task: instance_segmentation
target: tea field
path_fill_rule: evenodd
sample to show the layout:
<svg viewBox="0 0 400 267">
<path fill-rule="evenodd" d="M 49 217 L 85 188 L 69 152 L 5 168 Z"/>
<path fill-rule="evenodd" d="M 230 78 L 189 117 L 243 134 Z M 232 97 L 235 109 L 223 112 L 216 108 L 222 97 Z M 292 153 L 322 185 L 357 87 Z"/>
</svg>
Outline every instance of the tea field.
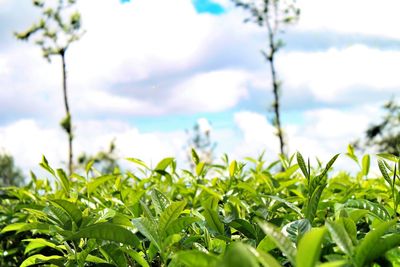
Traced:
<svg viewBox="0 0 400 267">
<path fill-rule="evenodd" d="M 240 163 L 225 156 L 221 165 L 210 165 L 200 161 L 198 155 L 193 151 L 193 170 L 179 170 L 173 157 L 164 159 L 153 168 L 134 158 L 127 159 L 133 165 L 129 171 L 115 169 L 113 173 L 101 173 L 94 168 L 93 161 L 81 173 L 67 176 L 64 170 L 52 168 L 44 157 L 41 165 L 54 179 L 32 176 L 31 182 L 24 187 L 1 188 L 0 225 L 0 266 L 183 266 L 203 267 L 212 266 L 246 267 L 265 266 L 329 267 L 340 266 L 400 266 L 400 225 L 397 212 L 400 201 L 399 186 L 399 159 L 393 155 L 385 154 L 378 155 L 378 162 L 372 161 L 368 155 L 359 159 L 350 150 L 348 154 L 339 157 L 349 157 L 349 164 L 357 164 L 360 170 L 354 176 L 336 169 L 333 164 L 339 155 L 335 155 L 329 162 L 312 164 L 299 153 L 287 158 L 282 158 L 272 163 L 261 158 L 248 158 Z M 372 164 L 377 164 L 382 174 L 377 177 L 368 172 Z"/>
</svg>

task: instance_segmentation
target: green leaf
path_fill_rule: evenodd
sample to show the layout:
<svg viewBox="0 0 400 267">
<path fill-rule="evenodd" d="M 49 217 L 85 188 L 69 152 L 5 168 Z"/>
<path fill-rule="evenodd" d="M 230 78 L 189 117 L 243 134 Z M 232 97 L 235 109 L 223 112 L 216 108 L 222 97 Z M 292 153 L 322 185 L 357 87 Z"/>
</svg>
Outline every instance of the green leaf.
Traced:
<svg viewBox="0 0 400 267">
<path fill-rule="evenodd" d="M 202 161 L 203 162 L 199 162 L 196 166 L 196 169 L 195 169 L 197 176 L 200 176 L 202 174 L 206 163 Z"/>
<path fill-rule="evenodd" d="M 277 227 L 272 224 L 266 222 L 258 221 L 259 225 L 266 235 L 268 235 L 271 239 L 276 245 L 286 256 L 290 262 L 294 265 L 295 265 L 295 261 L 296 249 L 291 241 L 285 236 L 281 233 Z"/>
<path fill-rule="evenodd" d="M 229 176 L 232 177 L 234 176 L 237 170 L 237 162 L 234 160 L 233 160 L 230 165 L 229 168 Z"/>
<path fill-rule="evenodd" d="M 305 217 L 312 223 L 315 217 L 318 207 L 318 206 L 322 193 L 326 186 L 326 184 L 322 184 L 318 186 L 311 196 L 311 197 L 308 201 L 307 205 L 306 206 Z"/>
<path fill-rule="evenodd" d="M 125 159 L 140 166 L 144 167 L 145 169 L 150 170 L 150 169 L 142 160 L 134 158 L 127 158 Z"/>
<path fill-rule="evenodd" d="M 129 249 L 124 248 L 126 247 L 121 247 L 122 250 L 126 253 L 136 262 L 141 266 L 144 267 L 150 267 L 150 266 L 144 258 L 144 256 L 145 256 L 143 252 L 137 252 L 133 250 Z"/>
<path fill-rule="evenodd" d="M 340 267 L 349 266 L 349 262 L 346 260 L 336 260 L 338 261 L 334 261 L 323 263 L 318 265 L 318 267 Z"/>
<path fill-rule="evenodd" d="M 40 254 L 36 254 L 36 255 L 31 256 L 26 259 L 21 263 L 20 267 L 25 267 L 35 265 L 42 263 L 53 262 L 60 262 L 60 260 L 64 257 L 60 256 L 45 256 Z"/>
<path fill-rule="evenodd" d="M 78 227 L 81 225 L 82 219 L 82 212 L 78 209 L 76 205 L 68 201 L 60 199 L 55 199 L 57 200 L 51 200 L 51 202 L 56 204 L 56 205 L 64 210 L 75 223 Z"/>
<path fill-rule="evenodd" d="M 213 210 L 206 208 L 205 207 L 203 214 L 207 223 L 207 224 L 211 230 L 212 230 L 216 233 L 221 235 L 225 235 L 224 229 L 224 225 L 221 221 L 217 212 Z"/>
<path fill-rule="evenodd" d="M 369 172 L 370 166 L 370 156 L 367 154 L 363 156 L 362 161 L 362 172 L 364 176 L 367 176 Z"/>
<path fill-rule="evenodd" d="M 165 170 L 168 166 L 172 164 L 172 163 L 175 159 L 171 157 L 169 158 L 165 158 L 158 163 L 154 170 L 158 170 L 165 171 Z"/>
<path fill-rule="evenodd" d="M 245 244 L 239 242 L 235 242 L 230 245 L 229 245 L 227 250 L 222 260 L 218 265 L 218 266 L 227 267 L 259 267 L 259 265 L 257 261 L 252 252 L 250 252 L 248 248 Z"/>
<path fill-rule="evenodd" d="M 386 253 L 388 251 L 396 247 L 400 246 L 400 233 L 395 233 L 397 234 L 391 234 L 384 236 L 378 240 L 373 249 L 373 250 L 368 253 L 365 259 L 365 263 L 371 262 L 372 261 L 380 257 Z"/>
<path fill-rule="evenodd" d="M 320 258 L 321 246 L 326 229 L 324 228 L 315 228 L 305 234 L 301 239 L 299 243 L 298 248 L 296 260 L 296 266 L 307 267 L 314 267 Z"/>
<path fill-rule="evenodd" d="M 308 232 L 312 228 L 311 225 L 310 221 L 307 219 L 301 219 L 292 222 L 288 224 L 284 227 L 285 231 L 287 232 L 289 237 L 294 243 L 298 243 L 301 239 L 304 234 Z"/>
<path fill-rule="evenodd" d="M 57 172 L 57 176 L 61 183 L 62 187 L 64 190 L 66 195 L 68 196 L 70 193 L 70 183 L 69 179 L 66 174 L 64 170 L 62 169 L 57 169 L 56 172 Z"/>
<path fill-rule="evenodd" d="M 237 230 L 243 234 L 247 237 L 253 239 L 257 239 L 257 234 L 255 230 L 254 226 L 247 221 L 242 219 L 235 219 L 229 223 L 229 226 Z"/>
<path fill-rule="evenodd" d="M 382 160 L 378 160 L 378 166 L 383 177 L 390 186 L 392 185 L 392 182 L 390 177 L 387 172 L 386 167 Z"/>
<path fill-rule="evenodd" d="M 199 218 L 191 217 L 181 217 L 172 222 L 166 229 L 167 236 L 168 235 L 178 233 L 185 229 L 190 225 L 200 220 Z"/>
<path fill-rule="evenodd" d="M 270 254 L 257 249 L 257 250 L 251 247 L 248 247 L 251 252 L 255 255 L 263 267 L 282 267 L 282 265 L 271 255 Z"/>
<path fill-rule="evenodd" d="M 133 225 L 147 238 L 157 247 L 158 251 L 161 251 L 161 240 L 159 234 L 157 230 L 157 226 L 151 221 L 147 218 L 144 217 L 140 218 L 136 218 L 132 220 Z"/>
<path fill-rule="evenodd" d="M 200 161 L 199 157 L 195 150 L 195 149 L 192 148 L 191 151 L 193 161 L 195 165 L 198 165 Z"/>
<path fill-rule="evenodd" d="M 171 267 L 179 266 L 196 267 L 204 267 L 215 266 L 218 261 L 217 257 L 210 254 L 207 254 L 204 252 L 196 250 L 192 250 L 188 251 L 180 251 L 175 254 L 172 261 L 169 265 Z"/>
<path fill-rule="evenodd" d="M 50 247 L 61 252 L 64 251 L 61 249 L 55 244 L 42 238 L 37 238 L 35 239 L 25 239 L 21 241 L 28 242 L 30 243 L 25 247 L 24 255 L 35 249 L 45 247 Z"/>
<path fill-rule="evenodd" d="M 338 247 L 346 254 L 350 256 L 353 254 L 354 248 L 352 240 L 350 236 L 347 232 L 346 229 L 342 223 L 325 221 L 325 225 L 330 233 L 332 238 Z"/>
<path fill-rule="evenodd" d="M 166 233 L 166 229 L 179 217 L 181 213 L 184 209 L 186 205 L 186 201 L 181 201 L 179 202 L 174 202 L 169 205 L 163 212 L 160 216 L 158 228 L 160 233 L 164 234 Z"/>
<path fill-rule="evenodd" d="M 391 217 L 390 216 L 387 210 L 382 205 L 375 203 L 369 201 L 364 199 L 351 199 L 346 202 L 344 206 L 346 207 L 353 208 L 368 210 L 372 215 L 374 215 L 382 220 L 387 220 Z"/>
<path fill-rule="evenodd" d="M 156 189 L 153 189 L 151 193 L 152 204 L 153 204 L 155 210 L 158 215 L 162 213 L 170 203 L 169 199 L 162 193 Z"/>
<path fill-rule="evenodd" d="M 12 231 L 17 231 L 17 233 L 32 230 L 42 230 L 46 231 L 50 229 L 49 228 L 50 225 L 46 223 L 13 223 L 15 224 L 11 224 L 4 227 L 0 233 L 4 233 Z"/>
<path fill-rule="evenodd" d="M 381 153 L 377 154 L 377 156 L 382 158 L 396 163 L 399 162 L 399 157 L 396 156 L 392 154 L 386 153 Z"/>
<path fill-rule="evenodd" d="M 303 217 L 303 215 L 301 209 L 297 207 L 297 206 L 290 202 L 277 196 L 271 195 L 264 195 L 267 197 L 282 203 L 284 204 L 291 209 L 296 212 L 299 216 Z"/>
<path fill-rule="evenodd" d="M 367 233 L 367 234 L 357 247 L 355 251 L 355 261 L 359 267 L 363 267 L 368 262 L 366 261 L 370 259 L 369 256 L 374 250 L 380 238 L 384 235 L 387 230 L 396 224 L 396 220 L 391 220 L 393 221 L 383 222 L 376 227 L 377 228 L 373 230 Z"/>
<path fill-rule="evenodd" d="M 97 188 L 98 187 L 108 181 L 116 178 L 116 176 L 112 175 L 105 175 L 101 176 L 91 180 L 90 181 L 87 185 L 87 189 L 89 194 L 95 191 Z"/>
<path fill-rule="evenodd" d="M 297 162 L 304 176 L 307 180 L 310 180 L 310 173 L 309 175 L 308 170 L 303 157 L 300 153 L 301 152 L 297 152 L 296 154 L 297 158 Z"/>
<path fill-rule="evenodd" d="M 114 262 L 116 266 L 128 266 L 127 261 L 125 257 L 124 253 L 119 247 L 114 244 L 108 244 L 106 245 L 101 247 L 100 249 L 103 253 L 107 254 L 108 257 L 111 258 L 112 262 Z"/>
<path fill-rule="evenodd" d="M 55 178 L 56 176 L 55 171 L 50 167 L 47 160 L 45 156 L 42 156 L 42 161 L 39 165 L 44 169 L 54 176 Z"/>
<path fill-rule="evenodd" d="M 82 238 L 90 238 L 100 240 L 114 241 L 115 242 L 121 243 L 135 247 L 139 246 L 140 242 L 136 235 L 135 235 L 130 231 L 125 228 L 121 227 L 121 226 L 110 223 L 104 222 L 106 223 L 102 223 L 94 224 L 82 229 L 74 234 L 68 237 L 67 240 L 74 240 Z"/>
</svg>

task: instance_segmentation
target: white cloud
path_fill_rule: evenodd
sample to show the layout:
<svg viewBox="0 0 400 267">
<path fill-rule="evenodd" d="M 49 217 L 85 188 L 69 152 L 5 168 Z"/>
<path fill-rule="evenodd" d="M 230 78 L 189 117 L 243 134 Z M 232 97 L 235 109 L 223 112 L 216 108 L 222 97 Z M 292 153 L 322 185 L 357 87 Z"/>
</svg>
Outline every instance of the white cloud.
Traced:
<svg viewBox="0 0 400 267">
<path fill-rule="evenodd" d="M 298 27 L 299 30 L 306 31 L 331 31 L 345 33 L 353 33 L 366 34 L 386 37 L 400 39 L 400 32 L 397 25 L 400 25 L 400 18 L 397 11 L 400 10 L 400 2 L 396 0 L 354 0 L 350 1 L 346 0 L 302 0 L 298 2 L 301 9 L 301 18 Z"/>
<path fill-rule="evenodd" d="M 144 79 L 155 73 L 161 72 L 183 70 L 195 64 L 203 55 L 205 45 L 209 40 L 215 18 L 206 15 L 202 16 L 196 14 L 191 1 L 174 0 L 170 1 L 152 0 L 137 0 L 127 4 L 121 5 L 112 1 L 103 1 L 96 3 L 96 12 L 93 12 L 93 4 L 86 1 L 80 1 L 80 7 L 87 33 L 75 48 L 74 53 L 70 53 L 73 74 L 77 79 L 88 80 L 97 79 L 120 82 Z M 89 69 L 96 63 L 96 72 Z"/>
<path fill-rule="evenodd" d="M 177 86 L 172 92 L 172 96 L 169 104 L 172 109 L 192 111 L 209 111 L 213 112 L 220 111 L 230 108 L 236 105 L 242 98 L 247 96 L 247 92 L 246 83 L 249 75 L 242 71 L 230 70 L 222 70 L 198 74 L 190 78 Z"/>
<path fill-rule="evenodd" d="M 255 157 L 265 150 L 269 154 L 277 155 L 279 152 L 279 145 L 277 137 L 274 133 L 276 132 L 274 128 L 267 120 L 265 115 L 259 113 L 247 111 L 242 111 L 234 114 L 234 121 L 241 133 L 242 141 L 237 144 L 233 148 L 233 155 L 238 158 L 242 158 L 246 156 L 251 156 Z"/>
<path fill-rule="evenodd" d="M 51 129 L 45 129 L 43 128 L 33 120 L 19 120 L 0 128 L 0 144 L 5 150 L 15 156 L 17 165 L 21 166 L 23 169 L 27 170 L 36 166 L 41 160 L 41 156 L 45 155 L 51 160 L 57 160 L 58 163 L 66 154 L 67 148 L 66 139 L 62 132 Z M 65 146 L 63 141 L 61 140 L 65 140 Z"/>
<path fill-rule="evenodd" d="M 128 157 L 134 157 L 142 159 L 147 163 L 155 165 L 160 160 L 165 157 L 176 157 L 181 160 L 186 156 L 182 154 L 186 139 L 183 131 L 169 132 L 160 132 L 142 133 L 136 128 L 122 122 L 116 121 L 101 121 L 76 121 L 76 137 L 74 141 L 74 156 L 75 158 L 83 152 L 90 154 L 94 154 L 101 150 L 107 149 L 110 142 L 115 139 L 116 143 L 117 155 L 122 159 Z M 67 138 L 60 128 L 44 127 L 32 120 L 19 120 L 7 125 L 0 127 L 0 146 L 16 158 L 16 164 L 22 168 L 27 172 L 31 169 L 36 171 L 39 170 L 38 165 L 41 159 L 44 154 L 54 168 L 65 167 L 61 162 L 66 162 L 67 148 Z"/>
<path fill-rule="evenodd" d="M 321 52 L 288 52 L 280 55 L 278 62 L 279 67 L 279 71 L 288 90 L 310 90 L 317 100 L 329 102 L 334 102 L 340 100 L 345 94 L 350 92 L 355 88 L 373 90 L 377 92 L 387 93 L 395 93 L 400 86 L 400 82 L 397 71 L 400 67 L 400 51 L 394 50 L 384 50 L 374 49 L 361 45 L 355 45 L 344 49 L 338 49 L 334 48 Z"/>
</svg>

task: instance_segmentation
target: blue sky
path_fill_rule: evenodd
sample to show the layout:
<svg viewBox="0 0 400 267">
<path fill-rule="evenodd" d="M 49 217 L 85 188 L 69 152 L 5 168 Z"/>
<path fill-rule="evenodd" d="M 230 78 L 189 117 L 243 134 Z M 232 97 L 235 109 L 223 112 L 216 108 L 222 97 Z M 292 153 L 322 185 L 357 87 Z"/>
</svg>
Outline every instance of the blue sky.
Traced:
<svg viewBox="0 0 400 267">
<path fill-rule="evenodd" d="M 272 101 L 269 70 L 259 51 L 266 45 L 266 30 L 249 23 L 242 23 L 248 14 L 235 8 L 229 0 L 135 0 L 127 1 L 106 0 L 96 2 L 96 9 L 90 1 L 77 1 L 87 34 L 70 48 L 67 61 L 72 115 L 76 126 L 76 155 L 84 151 L 93 153 L 107 146 L 112 139 L 116 139 L 118 152 L 121 157 L 136 157 L 155 164 L 161 157 L 176 156 L 182 163 L 186 157 L 184 149 L 187 139 L 185 130 L 191 128 L 199 118 L 208 118 L 213 128 L 211 137 L 218 143 L 217 154 L 229 153 L 233 159 L 254 156 L 265 150 L 269 161 L 274 159 L 279 147 L 268 118 L 272 117 L 268 110 Z M 299 22 L 286 30 L 282 36 L 286 45 L 276 58 L 278 74 L 283 83 L 282 92 L 282 118 L 290 152 L 301 151 L 306 155 L 329 158 L 332 154 L 345 151 L 347 143 L 363 136 L 364 130 L 381 116 L 380 106 L 391 97 L 399 95 L 400 81 L 397 71 L 400 67 L 400 19 L 396 12 L 400 7 L 400 3 L 395 0 L 348 1 L 344 0 L 302 0 L 297 2 L 302 12 Z M 51 65 L 42 59 L 39 48 L 30 43 L 15 41 L 12 31 L 24 29 L 38 18 L 29 1 L 0 0 L 0 148 L 14 155 L 18 164 L 26 170 L 35 169 L 44 153 L 55 166 L 63 166 L 67 146 L 65 136 L 58 124 L 63 115 L 59 62 L 56 58 Z"/>
</svg>

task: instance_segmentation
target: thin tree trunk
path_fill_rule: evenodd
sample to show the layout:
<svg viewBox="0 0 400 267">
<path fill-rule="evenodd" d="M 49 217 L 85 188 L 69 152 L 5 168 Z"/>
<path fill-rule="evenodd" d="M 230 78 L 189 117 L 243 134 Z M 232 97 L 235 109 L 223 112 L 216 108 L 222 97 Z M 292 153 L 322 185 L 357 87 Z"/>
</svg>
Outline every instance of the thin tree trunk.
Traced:
<svg viewBox="0 0 400 267">
<path fill-rule="evenodd" d="M 68 135 L 68 167 L 69 173 L 71 176 L 73 169 L 73 149 L 72 144 L 73 140 L 72 125 L 72 120 L 69 105 L 67 91 L 67 75 L 66 71 L 65 54 L 66 50 L 62 50 L 60 54 L 61 55 L 62 63 L 62 67 L 63 91 L 64 103 L 65 107 L 66 117 L 67 123 L 63 126 Z"/>
<path fill-rule="evenodd" d="M 277 135 L 279 139 L 280 145 L 280 153 L 285 156 L 285 147 L 282 128 L 281 124 L 280 113 L 280 109 L 279 88 L 279 84 L 276 73 L 274 59 L 274 54 L 271 54 L 269 61 L 270 65 L 271 75 L 272 76 L 273 92 L 274 96 L 273 109 L 275 115 L 275 119 L 274 123 L 277 130 Z"/>
<path fill-rule="evenodd" d="M 270 64 L 270 68 L 272 80 L 274 99 L 273 105 L 272 105 L 275 116 L 274 121 L 274 126 L 276 127 L 280 145 L 280 153 L 285 156 L 285 146 L 281 124 L 280 113 L 280 100 L 279 96 L 280 90 L 280 85 L 277 76 L 275 66 L 275 54 L 279 49 L 275 43 L 275 33 L 269 22 L 269 20 L 267 17 L 266 24 L 268 29 L 269 47 L 269 53 L 264 55 L 269 63 Z"/>
</svg>

